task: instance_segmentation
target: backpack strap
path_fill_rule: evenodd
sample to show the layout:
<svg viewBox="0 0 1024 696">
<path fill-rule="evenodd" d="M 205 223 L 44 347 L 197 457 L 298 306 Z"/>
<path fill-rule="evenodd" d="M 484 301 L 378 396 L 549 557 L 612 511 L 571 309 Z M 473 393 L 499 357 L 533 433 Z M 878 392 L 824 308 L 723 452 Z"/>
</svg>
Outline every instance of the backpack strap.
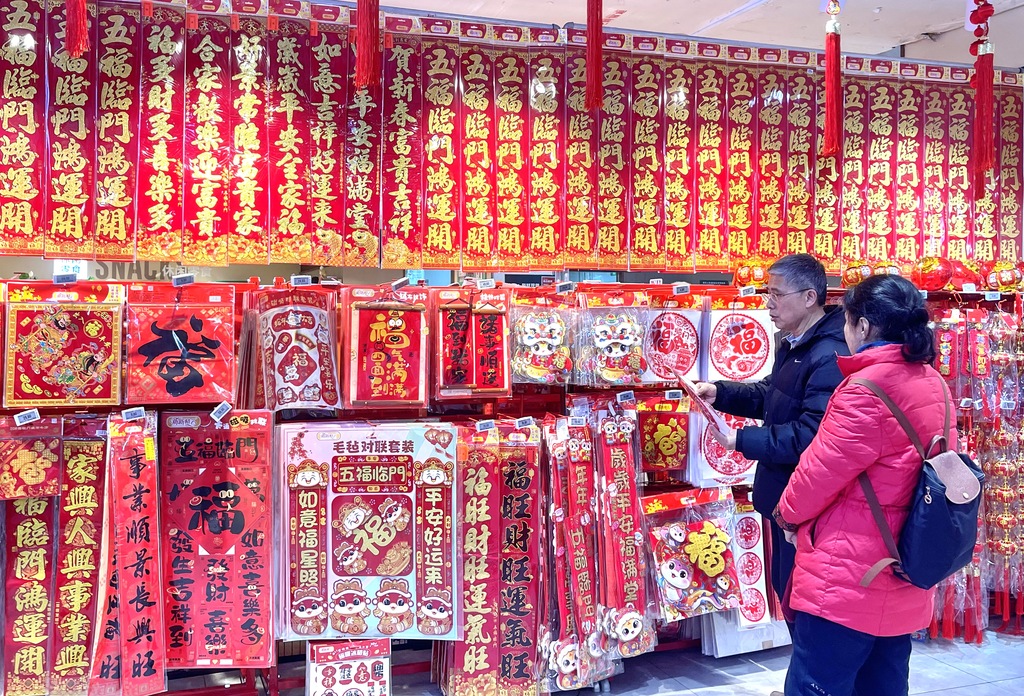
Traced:
<svg viewBox="0 0 1024 696">
<path fill-rule="evenodd" d="M 910 423 L 905 413 L 895 404 L 884 390 L 873 381 L 861 378 L 854 378 L 851 382 L 865 387 L 875 394 L 891 412 L 905 432 L 923 460 L 927 458 L 926 452 L 916 431 Z M 949 418 L 948 403 L 947 401 L 946 426 L 946 434 L 948 439 Z"/>
<path fill-rule="evenodd" d="M 864 471 L 857 477 L 867 500 L 873 516 L 881 534 L 890 557 L 884 558 L 878 561 L 865 573 L 860 582 L 861 587 L 867 587 L 883 569 L 894 564 L 898 567 L 901 563 L 901 557 L 891 530 L 885 518 L 879 501 L 868 476 Z"/>
</svg>

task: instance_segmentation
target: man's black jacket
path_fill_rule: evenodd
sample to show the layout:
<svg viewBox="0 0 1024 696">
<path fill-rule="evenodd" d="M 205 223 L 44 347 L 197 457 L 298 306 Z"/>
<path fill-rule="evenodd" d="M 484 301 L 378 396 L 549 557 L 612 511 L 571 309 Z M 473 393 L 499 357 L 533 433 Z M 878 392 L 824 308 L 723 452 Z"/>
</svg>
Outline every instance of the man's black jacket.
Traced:
<svg viewBox="0 0 1024 696">
<path fill-rule="evenodd" d="M 843 332 L 845 313 L 840 307 L 827 307 L 825 316 L 814 325 L 796 346 L 791 348 L 788 340 L 780 339 L 771 375 L 758 382 L 717 382 L 716 409 L 736 416 L 763 419 L 764 426 L 741 428 L 737 434 L 737 450 L 749 459 L 758 461 L 753 492 L 753 506 L 763 515 L 771 515 L 799 461 L 800 456 L 814 438 L 833 392 L 842 380 L 835 355 L 849 355 Z"/>
</svg>

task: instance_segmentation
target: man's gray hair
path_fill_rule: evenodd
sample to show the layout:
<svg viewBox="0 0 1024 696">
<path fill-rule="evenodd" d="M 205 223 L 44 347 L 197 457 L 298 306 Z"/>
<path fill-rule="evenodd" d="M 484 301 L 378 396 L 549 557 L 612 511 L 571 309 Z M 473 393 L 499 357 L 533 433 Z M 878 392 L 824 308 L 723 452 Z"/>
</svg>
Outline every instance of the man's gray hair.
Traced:
<svg viewBox="0 0 1024 696">
<path fill-rule="evenodd" d="M 809 254 L 792 254 L 778 260 L 768 269 L 768 273 L 780 277 L 794 292 L 809 289 L 816 291 L 818 306 L 824 306 L 826 301 L 827 281 L 825 269 L 822 263 Z"/>
</svg>

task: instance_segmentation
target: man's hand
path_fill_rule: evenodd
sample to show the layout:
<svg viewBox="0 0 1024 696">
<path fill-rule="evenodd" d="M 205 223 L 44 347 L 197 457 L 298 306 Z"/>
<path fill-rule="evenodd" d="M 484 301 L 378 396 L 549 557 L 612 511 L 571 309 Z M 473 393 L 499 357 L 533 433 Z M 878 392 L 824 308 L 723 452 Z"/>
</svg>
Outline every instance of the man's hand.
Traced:
<svg viewBox="0 0 1024 696">
<path fill-rule="evenodd" d="M 712 435 L 722 446 L 731 451 L 736 449 L 737 431 L 730 428 L 725 432 L 719 432 L 713 425 L 708 429 Z"/>
<path fill-rule="evenodd" d="M 702 382 L 694 384 L 696 393 L 709 404 L 713 405 L 717 396 L 717 387 L 714 383 Z"/>
</svg>

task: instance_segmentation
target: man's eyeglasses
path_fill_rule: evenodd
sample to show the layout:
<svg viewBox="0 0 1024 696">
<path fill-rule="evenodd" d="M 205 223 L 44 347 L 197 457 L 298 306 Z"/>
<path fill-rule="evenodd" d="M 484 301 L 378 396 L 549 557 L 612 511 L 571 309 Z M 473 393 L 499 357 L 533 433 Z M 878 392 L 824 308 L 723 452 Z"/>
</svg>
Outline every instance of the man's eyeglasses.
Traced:
<svg viewBox="0 0 1024 696">
<path fill-rule="evenodd" d="M 780 298 L 804 292 L 812 288 L 805 288 L 798 290 L 789 292 L 781 293 L 777 291 L 773 290 L 768 290 L 767 295 L 767 299 L 770 301 L 777 302 Z"/>
</svg>

